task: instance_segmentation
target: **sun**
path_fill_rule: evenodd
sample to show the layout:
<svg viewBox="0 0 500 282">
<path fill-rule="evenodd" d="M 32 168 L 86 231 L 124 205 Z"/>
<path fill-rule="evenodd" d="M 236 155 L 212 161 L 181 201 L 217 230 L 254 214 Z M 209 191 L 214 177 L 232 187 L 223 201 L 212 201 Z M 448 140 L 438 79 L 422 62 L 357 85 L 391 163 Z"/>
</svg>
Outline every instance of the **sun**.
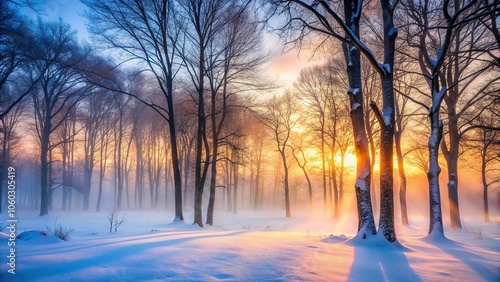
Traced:
<svg viewBox="0 0 500 282">
<path fill-rule="evenodd" d="M 355 155 L 351 153 L 346 153 L 345 160 L 344 158 L 344 163 L 345 167 L 356 167 L 357 163 L 357 159 Z"/>
</svg>

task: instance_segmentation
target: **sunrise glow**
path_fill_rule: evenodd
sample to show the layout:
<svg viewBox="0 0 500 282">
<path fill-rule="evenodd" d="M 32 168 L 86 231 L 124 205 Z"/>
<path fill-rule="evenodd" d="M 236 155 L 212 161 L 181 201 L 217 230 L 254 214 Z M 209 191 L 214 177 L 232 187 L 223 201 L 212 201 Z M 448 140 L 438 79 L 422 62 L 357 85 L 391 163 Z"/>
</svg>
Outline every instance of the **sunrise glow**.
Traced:
<svg viewBox="0 0 500 282">
<path fill-rule="evenodd" d="M 282 0 L 278 1 L 228 0 L 9 0 L 0 2 L 0 264 L 0 281 L 24 282 L 49 281 L 346 281 L 359 282 L 498 281 L 500 267 L 498 224 L 500 220 L 500 68 L 499 1 L 440 0 L 362 1 Z"/>
</svg>

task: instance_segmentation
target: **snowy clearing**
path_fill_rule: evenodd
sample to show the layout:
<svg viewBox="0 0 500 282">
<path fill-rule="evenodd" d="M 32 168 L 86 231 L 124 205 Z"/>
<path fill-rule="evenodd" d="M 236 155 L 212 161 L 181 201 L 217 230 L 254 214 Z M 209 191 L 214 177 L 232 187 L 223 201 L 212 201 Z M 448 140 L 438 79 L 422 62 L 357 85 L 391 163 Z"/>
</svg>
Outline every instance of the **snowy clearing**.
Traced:
<svg viewBox="0 0 500 282">
<path fill-rule="evenodd" d="M 36 240 L 16 240 L 16 275 L 6 273 L 7 239 L 8 235 L 0 236 L 0 253 L 3 260 L 0 281 L 215 281 L 447 281 L 498 281 L 500 274 L 500 230 L 498 221 L 488 224 L 478 222 L 463 230 L 446 230 L 448 239 L 424 237 L 427 229 L 425 221 L 408 227 L 397 226 L 399 244 L 390 244 L 377 236 L 368 240 L 353 239 L 355 228 L 352 224 L 299 214 L 290 219 L 285 219 L 281 212 L 272 213 L 264 212 L 218 213 L 215 226 L 202 228 L 183 223 L 168 223 L 174 216 L 164 211 L 126 211 L 124 224 L 114 233 L 110 233 L 105 213 L 53 212 L 49 217 L 39 217 L 34 213 L 21 215 L 18 224 L 18 234 L 27 230 L 43 230 L 45 226 L 52 226 L 56 219 L 60 225 L 76 229 L 68 241 L 56 241 L 48 235 L 46 240 L 37 233 L 30 233 Z M 351 234 L 341 233 L 341 230 L 351 230 Z M 185 222 L 192 222 L 189 213 Z"/>
</svg>

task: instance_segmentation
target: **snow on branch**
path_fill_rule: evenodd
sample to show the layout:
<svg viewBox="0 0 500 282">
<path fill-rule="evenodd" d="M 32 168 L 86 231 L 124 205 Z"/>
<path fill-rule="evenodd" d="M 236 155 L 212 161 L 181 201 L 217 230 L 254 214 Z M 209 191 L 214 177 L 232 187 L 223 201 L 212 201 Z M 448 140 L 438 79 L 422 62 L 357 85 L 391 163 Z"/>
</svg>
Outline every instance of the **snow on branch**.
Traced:
<svg viewBox="0 0 500 282">
<path fill-rule="evenodd" d="M 376 69 L 379 73 L 384 74 L 384 70 L 379 63 L 372 51 L 363 43 L 359 37 L 355 35 L 353 30 L 347 26 L 346 22 L 333 10 L 330 7 L 326 1 L 319 1 L 319 2 L 326 12 L 331 15 L 333 19 L 337 22 L 340 27 L 346 34 L 350 42 L 356 46 L 367 58 L 370 62 Z M 362 11 L 359 9 L 360 13 Z"/>
<path fill-rule="evenodd" d="M 378 64 L 379 67 L 385 75 L 387 75 L 391 74 L 392 71 L 390 65 L 388 64 Z"/>
<path fill-rule="evenodd" d="M 360 89 L 358 88 L 351 88 L 349 87 L 347 91 L 348 94 L 351 95 L 355 96 L 360 93 Z"/>
<path fill-rule="evenodd" d="M 392 27 L 391 28 L 388 33 L 387 36 L 391 38 L 393 37 L 397 37 L 398 32 L 396 28 L 394 26 Z"/>
<path fill-rule="evenodd" d="M 442 87 L 442 88 L 439 92 L 433 91 L 432 98 L 432 104 L 429 110 L 430 112 L 434 112 L 438 110 L 443 100 L 448 89 L 446 88 L 448 87 Z"/>
</svg>

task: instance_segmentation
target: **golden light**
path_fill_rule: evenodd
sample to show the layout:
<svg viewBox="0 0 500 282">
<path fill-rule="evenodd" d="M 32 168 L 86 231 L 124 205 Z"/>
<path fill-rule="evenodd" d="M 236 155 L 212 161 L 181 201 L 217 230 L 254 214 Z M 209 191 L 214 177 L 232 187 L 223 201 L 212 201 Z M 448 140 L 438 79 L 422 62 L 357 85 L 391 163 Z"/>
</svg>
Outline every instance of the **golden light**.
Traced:
<svg viewBox="0 0 500 282">
<path fill-rule="evenodd" d="M 351 153 L 347 153 L 345 157 L 344 162 L 345 167 L 356 167 L 357 161 L 357 159 L 355 155 Z"/>
</svg>

